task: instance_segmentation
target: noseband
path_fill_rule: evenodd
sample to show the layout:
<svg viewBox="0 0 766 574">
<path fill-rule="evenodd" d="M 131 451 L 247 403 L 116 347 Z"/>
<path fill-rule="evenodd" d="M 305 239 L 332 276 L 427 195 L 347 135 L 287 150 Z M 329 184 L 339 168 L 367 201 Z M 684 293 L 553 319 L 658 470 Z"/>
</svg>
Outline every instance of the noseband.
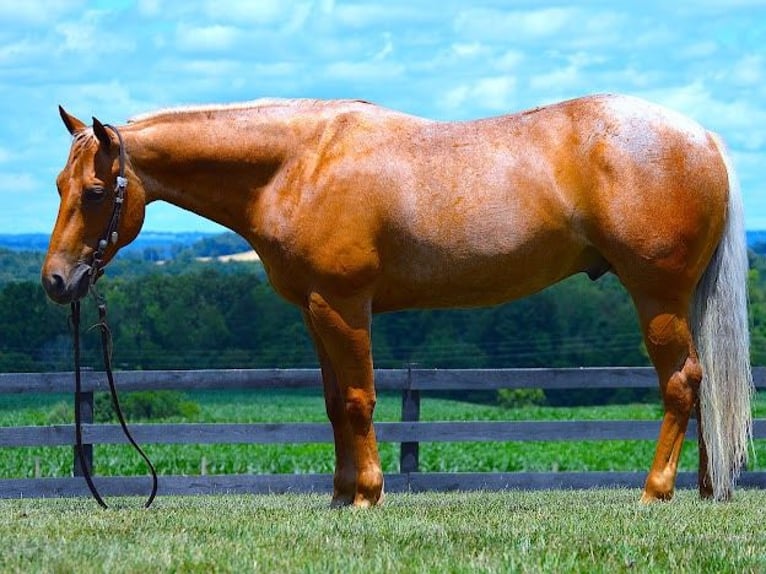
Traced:
<svg viewBox="0 0 766 574">
<path fill-rule="evenodd" d="M 104 298 L 96 291 L 95 283 L 104 265 L 103 260 L 105 251 L 110 243 L 116 244 L 118 240 L 118 228 L 128 182 L 125 176 L 125 149 L 122 137 L 118 129 L 106 123 L 105 126 L 115 132 L 119 141 L 119 174 L 116 179 L 114 205 L 109 224 L 93 255 L 93 260 L 90 273 L 89 290 L 97 303 L 99 318 L 97 323 L 91 328 L 98 327 L 101 333 L 102 353 L 104 368 L 108 382 L 114 409 L 125 437 L 146 463 L 152 478 L 152 489 L 150 495 L 144 505 L 147 509 L 152 503 L 158 490 L 158 478 L 154 467 L 148 457 L 131 435 L 121 408 L 112 369 L 112 350 L 113 344 L 111 331 L 106 320 L 106 304 Z M 92 495 L 102 508 L 108 508 L 97 489 L 91 475 L 90 465 L 86 459 L 82 435 L 82 423 L 80 410 L 82 401 L 80 354 L 80 301 L 76 300 L 71 303 L 71 322 L 72 326 L 75 375 L 75 447 L 83 476 Z"/>
</svg>

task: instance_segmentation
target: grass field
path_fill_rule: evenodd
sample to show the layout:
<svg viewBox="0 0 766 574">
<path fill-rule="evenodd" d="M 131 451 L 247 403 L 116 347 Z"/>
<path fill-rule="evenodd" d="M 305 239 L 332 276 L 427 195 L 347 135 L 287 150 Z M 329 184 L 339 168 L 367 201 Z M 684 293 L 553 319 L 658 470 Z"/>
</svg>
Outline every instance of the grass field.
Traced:
<svg viewBox="0 0 766 574">
<path fill-rule="evenodd" d="M 766 491 L 740 491 L 731 503 L 701 502 L 693 492 L 681 491 L 672 502 L 645 506 L 638 504 L 638 490 L 599 490 L 595 491 L 422 494 L 392 494 L 381 507 L 365 511 L 351 509 L 329 510 L 327 497 L 311 495 L 193 497 L 162 497 L 150 511 L 141 510 L 136 499 L 117 499 L 114 510 L 102 511 L 87 499 L 0 501 L 0 572 L 289 572 L 432 572 L 437 573 L 512 572 L 654 572 L 737 573 L 766 571 Z"/>
<path fill-rule="evenodd" d="M 720 504 L 700 501 L 694 492 L 681 490 L 671 503 L 640 506 L 638 489 L 534 492 L 389 494 L 382 506 L 365 512 L 353 509 L 329 510 L 329 495 L 159 497 L 150 511 L 140 509 L 141 499 L 109 499 L 111 508 L 103 512 L 89 499 L 0 500 L 0 572 L 429 572 L 766 572 L 766 491 L 738 490 L 732 503 Z M 421 469 L 428 471 L 599 470 L 646 470 L 653 455 L 654 441 L 601 441 L 578 443 L 426 443 L 421 446 Z M 161 474 L 198 474 L 204 458 L 209 473 L 332 472 L 332 445 L 145 445 Z M 201 406 L 195 422 L 325 421 L 320 395 L 306 392 L 210 393 L 190 395 Z M 425 397 L 420 417 L 424 420 L 658 419 L 661 413 L 657 405 L 632 405 L 589 408 L 526 407 L 512 410 Z M 71 422 L 70 398 L 59 396 L 0 396 L 0 426 Z M 71 471 L 71 448 L 7 448 L 0 450 L 0 477 L 33 476 L 36 462 L 43 476 L 68 476 Z M 144 474 L 146 469 L 127 447 L 97 446 L 95 456 L 99 475 Z M 400 398 L 396 395 L 382 395 L 375 420 L 392 422 L 400 418 Z M 386 472 L 398 472 L 398 445 L 385 444 L 380 448 Z M 686 470 L 697 469 L 694 443 L 685 448 L 680 466 Z M 757 441 L 757 458 L 750 468 L 765 468 L 766 441 Z M 766 417 L 766 402 L 761 395 L 756 404 L 756 417 Z"/>
<path fill-rule="evenodd" d="M 654 453 L 654 441 L 533 442 L 519 443 L 425 443 L 421 445 L 420 460 L 422 471 L 454 472 L 463 471 L 522 471 L 647 470 Z M 203 464 L 209 474 L 256 473 L 332 472 L 334 458 L 331 444 L 255 445 L 145 445 L 148 454 L 161 474 L 199 475 Z M 326 422 L 323 400 L 317 392 L 209 392 L 189 394 L 201 407 L 193 422 Z M 423 398 L 421 420 L 555 420 L 568 419 L 613 420 L 617 419 L 660 420 L 660 405 L 645 404 L 574 408 L 530 407 L 511 409 L 433 398 Z M 0 454 L 0 478 L 43 476 L 70 476 L 73 454 L 69 447 L 33 448 L 4 448 Z M 0 426 L 47 424 L 72 422 L 71 398 L 62 396 L 0 396 Z M 143 463 L 127 446 L 95 446 L 96 472 L 102 476 L 145 474 Z M 400 416 L 400 395 L 381 394 L 376 412 L 376 421 L 397 421 Z M 399 447 L 395 444 L 382 444 L 380 449 L 384 472 L 398 472 Z M 697 470 L 696 445 L 692 442 L 683 451 L 680 466 L 681 470 Z M 751 469 L 766 469 L 766 441 L 758 441 Z M 756 416 L 766 417 L 766 402 L 762 393 L 756 404 Z"/>
</svg>

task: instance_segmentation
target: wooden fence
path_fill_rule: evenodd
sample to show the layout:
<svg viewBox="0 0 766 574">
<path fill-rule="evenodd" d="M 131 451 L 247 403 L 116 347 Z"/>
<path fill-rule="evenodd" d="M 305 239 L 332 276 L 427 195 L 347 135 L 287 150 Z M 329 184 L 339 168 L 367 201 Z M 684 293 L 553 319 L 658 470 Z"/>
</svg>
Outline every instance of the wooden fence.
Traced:
<svg viewBox="0 0 766 574">
<path fill-rule="evenodd" d="M 516 421 L 424 422 L 419 420 L 421 393 L 429 391 L 492 390 L 507 388 L 578 389 L 656 388 L 655 372 L 649 368 L 518 369 L 462 370 L 412 368 L 375 371 L 378 391 L 399 391 L 402 395 L 401 422 L 376 422 L 378 441 L 400 443 L 400 473 L 386 474 L 387 492 L 436 490 L 591 488 L 612 486 L 641 487 L 646 472 L 590 472 L 424 473 L 419 471 L 419 444 L 425 442 L 496 441 L 558 441 L 656 439 L 660 421 Z M 141 390 L 216 390 L 321 388 L 319 373 L 316 369 L 153 371 L 123 371 L 115 375 L 121 392 Z M 257 424 L 135 424 L 130 427 L 138 443 L 214 444 L 235 443 L 320 443 L 333 441 L 329 423 L 261 423 Z M 159 494 L 332 492 L 332 477 L 328 474 L 292 474 L 172 476 L 160 475 Z M 76 496 L 89 495 L 79 467 L 73 462 L 73 477 L 0 479 L 0 498 Z M 102 373 L 84 372 L 83 434 L 92 466 L 92 444 L 125 443 L 118 425 L 93 423 L 93 392 L 108 390 Z M 74 425 L 0 427 L 0 447 L 63 446 L 74 445 Z M 72 373 L 0 374 L 0 393 L 72 393 Z M 148 477 L 96 477 L 96 483 L 104 495 L 134 495 L 147 494 Z M 766 488 L 766 472 L 745 471 L 739 481 L 740 486 Z M 679 488 L 696 486 L 696 473 L 681 472 L 677 482 Z M 756 368 L 753 373 L 757 388 L 766 388 L 766 368 Z M 766 439 L 766 419 L 755 420 L 754 437 Z M 686 438 L 696 439 L 696 423 L 692 420 Z"/>
</svg>

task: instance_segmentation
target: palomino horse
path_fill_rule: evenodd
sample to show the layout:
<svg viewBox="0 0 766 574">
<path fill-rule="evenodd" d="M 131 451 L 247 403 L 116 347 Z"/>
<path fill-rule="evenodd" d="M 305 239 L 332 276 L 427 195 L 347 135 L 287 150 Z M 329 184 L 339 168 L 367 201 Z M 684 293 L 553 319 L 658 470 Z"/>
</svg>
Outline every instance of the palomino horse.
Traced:
<svg viewBox="0 0 766 574">
<path fill-rule="evenodd" d="M 146 204 L 161 199 L 218 222 L 246 238 L 260 256 L 275 290 L 301 309 L 316 346 L 335 443 L 334 505 L 372 506 L 382 499 L 383 481 L 372 418 L 376 400 L 370 338 L 371 314 L 413 307 L 457 307 L 491 305 L 525 296 L 580 271 L 594 279 L 609 271 L 617 275 L 635 303 L 648 352 L 657 371 L 665 411 L 655 455 L 643 492 L 643 501 L 668 499 L 673 495 L 679 454 L 693 409 L 701 422 L 699 489 L 702 496 L 726 499 L 746 457 L 751 432 L 749 346 L 746 287 L 747 264 L 741 198 L 730 162 L 718 138 L 687 118 L 635 98 L 604 95 L 578 99 L 513 115 L 462 123 L 444 123 L 418 118 L 359 101 L 261 100 L 243 104 L 179 108 L 143 115 L 116 129 L 94 119 L 92 128 L 60 109 L 63 122 L 74 138 L 67 163 L 56 180 L 61 202 L 42 273 L 42 285 L 53 300 L 63 304 L 86 295 L 95 257 L 107 262 L 140 232 Z M 111 242 L 99 241 L 110 227 L 117 227 Z M 114 184 L 123 169 L 128 188 Z M 117 197 L 123 216 L 113 221 Z"/>
</svg>

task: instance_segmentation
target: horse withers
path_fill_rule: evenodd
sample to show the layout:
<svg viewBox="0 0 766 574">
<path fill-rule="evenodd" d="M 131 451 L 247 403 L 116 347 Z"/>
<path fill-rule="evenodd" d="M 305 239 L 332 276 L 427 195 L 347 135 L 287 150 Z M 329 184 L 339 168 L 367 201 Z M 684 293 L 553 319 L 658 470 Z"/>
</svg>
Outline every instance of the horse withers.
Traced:
<svg viewBox="0 0 766 574">
<path fill-rule="evenodd" d="M 673 495 L 679 455 L 690 416 L 695 409 L 700 423 L 700 495 L 726 500 L 746 457 L 751 431 L 749 346 L 746 287 L 747 263 L 741 196 L 728 155 L 718 137 L 679 114 L 632 97 L 599 94 L 510 115 L 468 122 L 434 122 L 358 101 L 260 100 L 249 103 L 168 109 L 136 117 L 123 126 L 110 127 L 94 119 L 91 127 L 60 109 L 62 120 L 74 139 L 66 165 L 56 180 L 61 201 L 41 279 L 50 298 L 62 304 L 83 297 L 103 264 L 140 232 L 147 203 L 161 199 L 216 221 L 246 238 L 257 252 L 276 291 L 301 309 L 319 356 L 327 411 L 336 441 L 333 505 L 371 506 L 382 500 L 383 481 L 372 419 L 376 400 L 370 338 L 371 314 L 401 309 L 491 305 L 529 295 L 573 274 L 584 271 L 594 278 L 611 271 L 618 277 L 634 301 L 648 353 L 656 369 L 665 410 L 655 455 L 643 490 L 643 501 L 670 499 Z M 103 237 L 114 218 L 117 179 L 122 169 L 127 186 L 115 232 Z"/>
</svg>

